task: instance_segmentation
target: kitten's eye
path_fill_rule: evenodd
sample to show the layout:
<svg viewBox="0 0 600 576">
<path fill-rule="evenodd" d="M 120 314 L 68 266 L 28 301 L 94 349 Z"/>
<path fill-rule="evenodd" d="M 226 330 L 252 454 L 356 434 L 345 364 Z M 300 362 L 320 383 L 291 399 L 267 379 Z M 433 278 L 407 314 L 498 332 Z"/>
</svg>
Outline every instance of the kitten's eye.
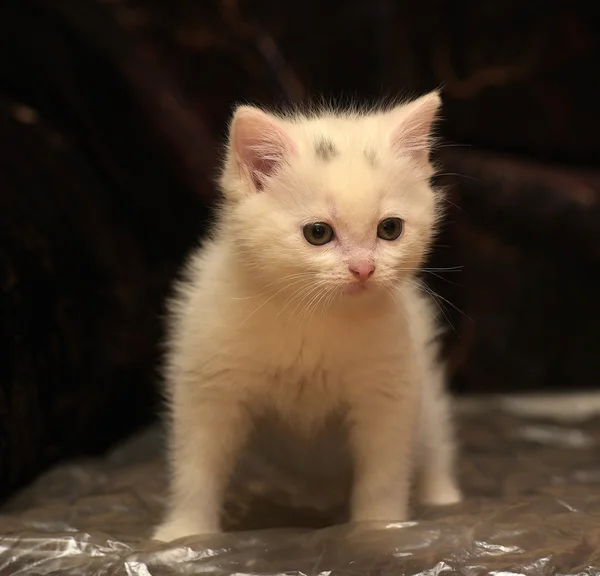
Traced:
<svg viewBox="0 0 600 576">
<path fill-rule="evenodd" d="M 399 218 L 387 218 L 381 221 L 378 226 L 377 231 L 377 236 L 384 240 L 391 241 L 395 240 L 401 236 L 403 229 L 403 220 Z"/>
<path fill-rule="evenodd" d="M 331 226 L 325 223 L 318 222 L 304 226 L 303 231 L 304 236 L 310 244 L 318 246 L 324 245 L 330 242 L 334 237 L 334 232 Z"/>
</svg>

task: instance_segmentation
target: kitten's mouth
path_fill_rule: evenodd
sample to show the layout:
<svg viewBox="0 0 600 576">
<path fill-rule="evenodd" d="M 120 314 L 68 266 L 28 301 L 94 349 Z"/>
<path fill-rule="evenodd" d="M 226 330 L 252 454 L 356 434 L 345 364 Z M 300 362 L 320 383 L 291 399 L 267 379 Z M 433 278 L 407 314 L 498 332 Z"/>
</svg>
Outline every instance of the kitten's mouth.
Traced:
<svg viewBox="0 0 600 576">
<path fill-rule="evenodd" d="M 364 293 L 368 290 L 368 285 L 365 283 L 361 283 L 357 282 L 353 283 L 347 285 L 344 289 L 344 293 L 351 295 L 356 295 Z"/>
</svg>

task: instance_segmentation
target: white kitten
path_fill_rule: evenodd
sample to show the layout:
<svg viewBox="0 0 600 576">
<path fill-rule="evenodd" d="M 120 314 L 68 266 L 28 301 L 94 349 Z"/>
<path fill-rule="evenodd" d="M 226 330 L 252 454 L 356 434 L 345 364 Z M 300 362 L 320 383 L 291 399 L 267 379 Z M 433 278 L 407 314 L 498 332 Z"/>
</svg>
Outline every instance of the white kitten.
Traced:
<svg viewBox="0 0 600 576">
<path fill-rule="evenodd" d="M 433 171 L 429 162 L 430 134 L 441 100 L 435 92 L 410 103 L 368 114 L 327 112 L 312 116 L 275 116 L 247 106 L 238 108 L 233 118 L 221 184 L 225 200 L 212 238 L 194 254 L 172 305 L 166 379 L 171 418 L 170 437 L 172 472 L 171 499 L 167 517 L 154 536 L 162 540 L 219 531 L 221 506 L 230 473 L 256 416 L 273 408 L 291 427 L 307 435 L 318 428 L 332 411 L 345 415 L 355 470 L 351 507 L 351 521 L 407 521 L 409 488 L 415 466 L 421 471 L 418 487 L 423 502 L 448 505 L 461 499 L 453 474 L 454 447 L 442 367 L 437 363 L 433 314 L 413 279 L 432 240 L 440 200 L 428 183 Z"/>
</svg>

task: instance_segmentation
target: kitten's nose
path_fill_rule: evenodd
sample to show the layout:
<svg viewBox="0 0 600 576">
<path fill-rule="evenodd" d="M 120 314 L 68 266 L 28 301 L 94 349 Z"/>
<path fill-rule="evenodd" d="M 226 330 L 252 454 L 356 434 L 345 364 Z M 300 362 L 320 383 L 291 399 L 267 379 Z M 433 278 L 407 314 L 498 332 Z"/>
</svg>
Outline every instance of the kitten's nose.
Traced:
<svg viewBox="0 0 600 576">
<path fill-rule="evenodd" d="M 358 262 L 360 263 L 353 264 L 348 267 L 350 271 L 356 278 L 362 282 L 364 282 L 371 276 L 372 276 L 375 270 L 375 266 L 369 262 Z"/>
</svg>

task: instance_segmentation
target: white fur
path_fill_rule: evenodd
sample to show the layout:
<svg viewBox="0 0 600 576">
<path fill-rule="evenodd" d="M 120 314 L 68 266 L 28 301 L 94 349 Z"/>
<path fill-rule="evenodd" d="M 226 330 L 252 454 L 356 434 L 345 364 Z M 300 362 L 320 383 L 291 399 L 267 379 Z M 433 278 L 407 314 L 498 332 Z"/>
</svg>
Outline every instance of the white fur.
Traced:
<svg viewBox="0 0 600 576">
<path fill-rule="evenodd" d="M 423 502 L 448 505 L 461 499 L 453 474 L 454 447 L 443 370 L 436 360 L 434 319 L 429 304 L 412 279 L 431 242 L 440 204 L 428 181 L 433 171 L 427 159 L 431 126 L 440 102 L 436 92 L 409 104 L 374 113 L 276 117 L 248 107 L 238 108 L 231 126 L 228 153 L 221 181 L 225 200 L 212 238 L 193 255 L 172 304 L 166 375 L 169 406 L 172 477 L 170 506 L 164 523 L 156 530 L 156 539 L 169 540 L 188 535 L 220 531 L 221 504 L 227 481 L 256 415 L 273 408 L 290 426 L 309 437 L 331 412 L 345 415 L 355 469 L 351 521 L 402 521 L 408 519 L 408 495 L 414 467 L 420 465 L 419 492 Z M 302 227 L 312 222 L 328 222 L 335 228 L 336 238 L 325 246 L 313 246 L 304 239 Z M 368 259 L 377 269 L 361 294 L 345 290 L 357 283 L 348 266 Z M 398 216 L 406 222 L 402 237 L 392 242 L 377 238 L 377 224 L 384 218 Z M 326 160 L 315 154 L 315 145 L 325 136 L 337 152 Z"/>
</svg>

